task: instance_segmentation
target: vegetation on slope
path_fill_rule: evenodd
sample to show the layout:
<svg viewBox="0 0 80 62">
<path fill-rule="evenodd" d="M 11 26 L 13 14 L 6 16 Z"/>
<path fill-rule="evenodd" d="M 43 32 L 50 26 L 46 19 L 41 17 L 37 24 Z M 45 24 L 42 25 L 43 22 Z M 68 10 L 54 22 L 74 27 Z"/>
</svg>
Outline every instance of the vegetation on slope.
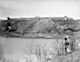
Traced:
<svg viewBox="0 0 80 62">
<path fill-rule="evenodd" d="M 45 35 L 44 34 L 52 36 L 52 35 L 57 34 L 59 35 L 64 34 L 72 35 L 74 31 L 75 32 L 79 31 L 78 27 L 77 29 L 79 23 L 75 20 L 69 18 L 65 19 L 65 17 L 61 18 L 55 18 L 51 17 L 53 18 L 28 18 L 24 19 L 26 18 L 21 18 L 17 19 L 17 18 L 12 19 L 8 18 L 8 20 L 5 20 L 1 22 L 1 27 L 0 25 L 1 29 L 0 28 L 1 33 L 2 33 L 6 34 L 7 32 L 7 36 L 9 33 L 10 35 L 14 35 L 14 37 L 16 33 L 17 36 L 21 36 L 19 35 L 23 36 L 28 34 L 32 34 L 30 35 L 34 34 L 38 35 L 39 34 Z"/>
</svg>

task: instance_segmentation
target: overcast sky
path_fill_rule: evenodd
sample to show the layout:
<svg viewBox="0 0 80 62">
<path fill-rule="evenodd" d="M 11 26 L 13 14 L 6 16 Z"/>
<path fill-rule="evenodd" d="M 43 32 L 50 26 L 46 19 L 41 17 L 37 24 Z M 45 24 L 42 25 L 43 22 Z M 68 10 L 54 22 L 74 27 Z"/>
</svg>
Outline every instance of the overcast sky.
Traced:
<svg viewBox="0 0 80 62">
<path fill-rule="evenodd" d="M 33 17 L 38 16 L 43 17 L 50 16 L 48 17 L 52 16 L 54 17 L 58 16 L 56 17 L 65 16 L 76 18 L 80 18 L 80 1 L 78 0 L 0 0 L 0 18 L 4 18 L 9 16 L 12 17 Z"/>
</svg>

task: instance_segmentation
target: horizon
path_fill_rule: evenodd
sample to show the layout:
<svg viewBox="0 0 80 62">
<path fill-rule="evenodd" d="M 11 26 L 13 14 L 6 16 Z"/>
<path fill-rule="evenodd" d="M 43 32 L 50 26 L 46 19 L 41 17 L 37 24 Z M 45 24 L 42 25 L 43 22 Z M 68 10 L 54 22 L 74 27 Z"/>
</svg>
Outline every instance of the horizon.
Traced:
<svg viewBox="0 0 80 62">
<path fill-rule="evenodd" d="M 26 18 L 64 18 L 65 16 L 31 16 L 33 17 L 29 16 L 28 17 L 26 16 L 24 17 L 9 17 L 9 18 L 13 19 Z M 74 20 L 80 20 L 80 18 L 75 18 L 66 16 L 68 18 L 70 18 Z M 7 20 L 8 17 L 6 17 L 4 18 L 0 18 L 2 20 Z"/>
</svg>

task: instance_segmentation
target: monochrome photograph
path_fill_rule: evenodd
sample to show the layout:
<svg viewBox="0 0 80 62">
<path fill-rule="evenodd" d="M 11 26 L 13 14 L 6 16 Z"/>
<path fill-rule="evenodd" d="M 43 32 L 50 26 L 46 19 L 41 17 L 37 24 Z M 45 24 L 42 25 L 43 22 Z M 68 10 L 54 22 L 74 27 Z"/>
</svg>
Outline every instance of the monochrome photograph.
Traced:
<svg viewBox="0 0 80 62">
<path fill-rule="evenodd" d="M 0 62 L 80 62 L 80 0 L 0 0 Z"/>
</svg>

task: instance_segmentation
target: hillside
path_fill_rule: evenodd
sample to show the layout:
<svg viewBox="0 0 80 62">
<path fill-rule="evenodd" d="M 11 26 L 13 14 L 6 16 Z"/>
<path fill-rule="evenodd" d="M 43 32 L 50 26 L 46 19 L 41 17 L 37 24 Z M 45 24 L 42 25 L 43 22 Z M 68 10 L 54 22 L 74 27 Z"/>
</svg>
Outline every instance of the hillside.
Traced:
<svg viewBox="0 0 80 62">
<path fill-rule="evenodd" d="M 51 37 L 55 35 L 67 35 L 65 34 L 70 35 L 72 35 L 74 31 L 75 32 L 78 32 L 80 30 L 80 26 L 78 26 L 80 23 L 77 23 L 80 21 L 74 20 L 71 18 L 69 18 L 65 16 L 66 17 L 45 17 L 31 18 L 9 18 L 6 20 L 1 21 L 0 26 L 1 27 L 0 30 L 1 34 L 0 32 L 1 35 L 11 36 L 26 37 L 41 37 L 39 36 L 44 37 L 51 36 Z"/>
</svg>

